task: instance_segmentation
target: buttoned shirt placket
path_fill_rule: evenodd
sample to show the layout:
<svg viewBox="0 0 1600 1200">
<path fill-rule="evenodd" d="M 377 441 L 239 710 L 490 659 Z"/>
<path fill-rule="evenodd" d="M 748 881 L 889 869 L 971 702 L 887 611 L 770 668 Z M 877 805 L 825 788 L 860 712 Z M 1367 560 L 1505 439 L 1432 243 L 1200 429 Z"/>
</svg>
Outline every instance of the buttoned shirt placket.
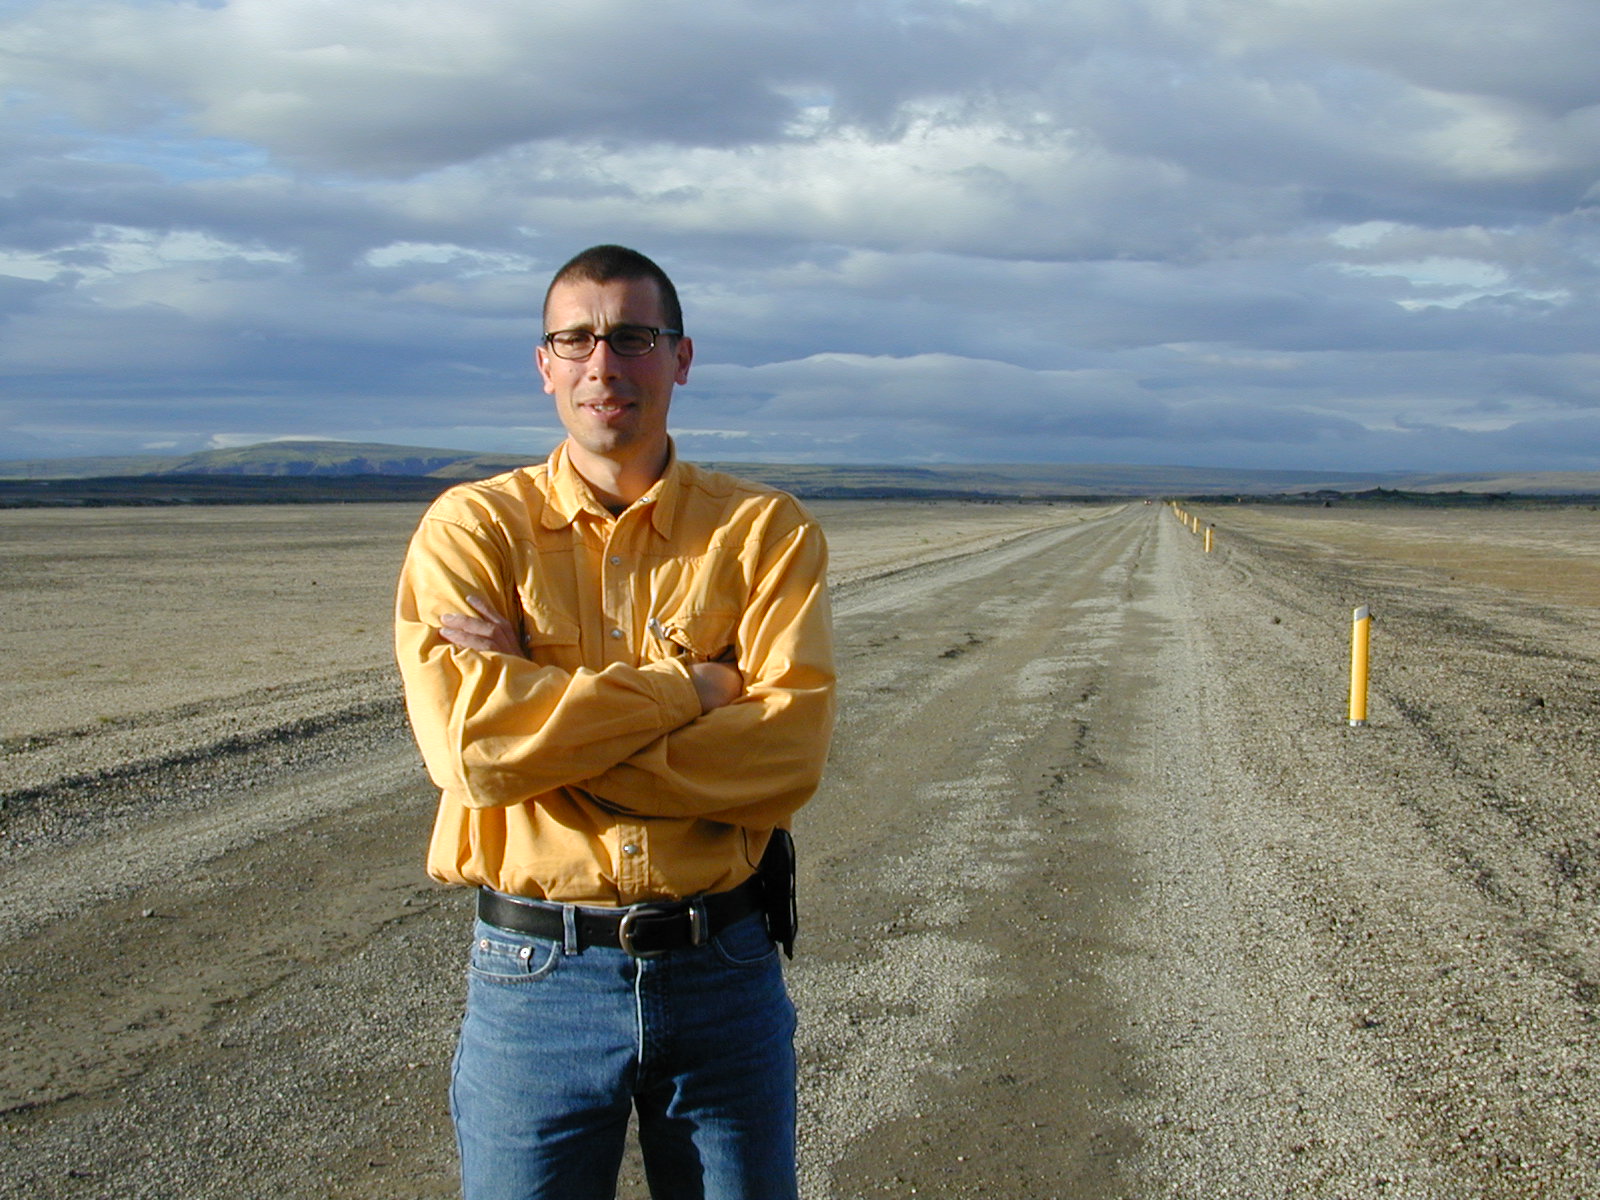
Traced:
<svg viewBox="0 0 1600 1200">
<path fill-rule="evenodd" d="M 642 659 L 641 639 L 647 631 L 635 628 L 635 591 L 642 560 L 640 539 L 648 537 L 654 501 L 653 493 L 615 517 L 608 516 L 601 525 L 599 611 L 603 624 L 601 640 L 604 664 L 619 662 L 638 667 Z M 606 836 L 614 861 L 620 904 L 631 904 L 648 893 L 649 861 L 648 825 L 636 818 L 620 818 Z"/>
</svg>

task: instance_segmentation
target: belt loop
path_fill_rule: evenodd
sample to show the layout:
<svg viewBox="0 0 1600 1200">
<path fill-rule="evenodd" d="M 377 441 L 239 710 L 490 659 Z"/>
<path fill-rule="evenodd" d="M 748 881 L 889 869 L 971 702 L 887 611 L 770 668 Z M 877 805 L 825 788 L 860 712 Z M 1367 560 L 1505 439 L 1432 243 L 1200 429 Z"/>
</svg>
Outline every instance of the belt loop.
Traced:
<svg viewBox="0 0 1600 1200">
<path fill-rule="evenodd" d="M 577 906 L 571 903 L 562 905 L 563 931 L 563 954 L 568 955 L 574 955 L 580 953 L 581 947 L 579 943 L 577 925 Z"/>
</svg>

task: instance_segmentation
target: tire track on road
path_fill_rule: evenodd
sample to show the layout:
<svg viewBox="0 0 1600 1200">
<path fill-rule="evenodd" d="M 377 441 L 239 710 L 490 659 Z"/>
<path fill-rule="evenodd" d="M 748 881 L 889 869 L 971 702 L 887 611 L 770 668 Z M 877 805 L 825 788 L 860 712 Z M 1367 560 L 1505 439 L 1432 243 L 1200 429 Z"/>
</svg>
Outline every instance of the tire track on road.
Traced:
<svg viewBox="0 0 1600 1200">
<path fill-rule="evenodd" d="M 1153 527 L 1143 512 L 1126 508 L 1080 524 L 1041 531 L 992 550 L 894 573 L 849 591 L 836 607 L 843 662 L 840 735 L 825 790 L 802 816 L 803 896 L 811 927 L 791 978 L 803 1018 L 806 1195 L 852 1197 L 883 1188 L 901 1195 L 917 1181 L 943 1196 L 996 1179 L 1084 1182 L 1101 1176 L 1094 1149 L 1121 1143 L 1126 1132 L 1096 1113 L 1111 1069 L 1092 1027 L 1101 1020 L 1084 954 L 1103 894 L 1077 891 L 1079 856 L 1102 857 L 1099 823 L 1064 794 L 1083 775 L 1105 769 L 1088 742 L 1107 664 L 1129 637 L 1126 601 Z M 1064 1024 L 1093 1047 L 1079 1057 L 1041 1062 L 1037 1046 L 1051 1043 Z M 1035 1099 L 1050 1096 L 1048 1120 L 1020 1119 Z M 978 1013 L 1003 1014 L 1004 1029 L 974 1021 Z M 1037 971 L 1043 962 L 1054 977 L 1041 996 Z M 1103 858 L 1089 870 L 1116 873 Z"/>
</svg>

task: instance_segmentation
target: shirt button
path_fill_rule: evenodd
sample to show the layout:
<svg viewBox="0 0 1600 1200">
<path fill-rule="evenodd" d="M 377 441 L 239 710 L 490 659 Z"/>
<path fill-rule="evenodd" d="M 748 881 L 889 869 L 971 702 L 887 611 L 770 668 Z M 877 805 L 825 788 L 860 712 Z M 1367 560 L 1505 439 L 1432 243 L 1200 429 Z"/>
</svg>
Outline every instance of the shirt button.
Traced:
<svg viewBox="0 0 1600 1200">
<path fill-rule="evenodd" d="M 615 555 L 612 555 L 609 560 L 610 564 L 614 566 L 621 564 L 622 560 L 621 556 Z"/>
<path fill-rule="evenodd" d="M 612 639 L 617 640 L 623 638 L 624 634 L 620 628 L 615 628 L 611 631 L 610 635 Z"/>
<path fill-rule="evenodd" d="M 630 842 L 622 845 L 622 850 L 624 854 L 631 857 L 636 856 L 640 853 L 640 848 L 636 843 Z"/>
</svg>

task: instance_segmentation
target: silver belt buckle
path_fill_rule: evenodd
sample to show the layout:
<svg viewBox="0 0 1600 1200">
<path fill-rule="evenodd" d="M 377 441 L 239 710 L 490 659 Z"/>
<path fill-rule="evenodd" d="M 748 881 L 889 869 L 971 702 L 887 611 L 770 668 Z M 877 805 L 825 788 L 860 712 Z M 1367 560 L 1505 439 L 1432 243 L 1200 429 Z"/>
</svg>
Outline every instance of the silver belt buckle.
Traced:
<svg viewBox="0 0 1600 1200">
<path fill-rule="evenodd" d="M 639 921 L 665 917 L 670 918 L 678 914 L 661 906 L 641 904 L 630 906 L 624 911 L 618 929 L 618 942 L 621 949 L 632 957 L 638 959 L 654 958 L 666 954 L 668 950 L 643 951 L 636 949 L 633 943 L 634 927 Z M 689 946 L 697 946 L 705 942 L 707 922 L 703 901 L 697 898 L 688 904 L 686 911 L 690 926 Z"/>
</svg>

